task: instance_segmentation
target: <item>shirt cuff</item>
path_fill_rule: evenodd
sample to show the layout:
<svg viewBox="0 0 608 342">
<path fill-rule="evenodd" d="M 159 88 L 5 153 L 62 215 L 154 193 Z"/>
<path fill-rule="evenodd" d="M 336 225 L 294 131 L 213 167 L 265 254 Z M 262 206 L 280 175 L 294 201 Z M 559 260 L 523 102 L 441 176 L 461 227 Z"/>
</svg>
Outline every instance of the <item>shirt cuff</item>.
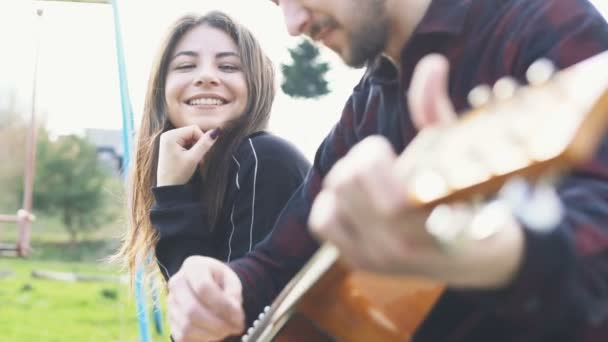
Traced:
<svg viewBox="0 0 608 342">
<path fill-rule="evenodd" d="M 509 286 L 503 289 L 505 301 L 513 314 L 533 315 L 540 312 L 547 312 L 547 308 L 563 299 L 560 289 L 563 289 L 564 281 L 572 267 L 573 257 L 573 248 L 564 230 L 559 227 L 550 232 L 540 232 L 524 226 L 525 249 L 523 261 L 519 271 Z"/>
<path fill-rule="evenodd" d="M 568 298 L 566 277 L 573 270 L 572 263 L 574 262 L 573 247 L 563 227 L 559 226 L 551 232 L 540 232 L 523 226 L 525 244 L 523 259 L 520 268 L 510 284 L 501 289 L 491 290 L 454 290 L 458 293 L 485 307 L 489 311 L 493 311 L 497 315 L 511 320 L 535 324 L 542 315 L 545 322 L 551 321 L 551 316 L 555 317 L 560 315 L 560 309 Z"/>
<path fill-rule="evenodd" d="M 199 195 L 200 189 L 197 189 L 193 184 L 189 184 L 152 187 L 152 192 L 155 198 L 157 207 L 173 207 L 179 205 L 183 205 L 184 203 L 200 201 Z"/>
</svg>

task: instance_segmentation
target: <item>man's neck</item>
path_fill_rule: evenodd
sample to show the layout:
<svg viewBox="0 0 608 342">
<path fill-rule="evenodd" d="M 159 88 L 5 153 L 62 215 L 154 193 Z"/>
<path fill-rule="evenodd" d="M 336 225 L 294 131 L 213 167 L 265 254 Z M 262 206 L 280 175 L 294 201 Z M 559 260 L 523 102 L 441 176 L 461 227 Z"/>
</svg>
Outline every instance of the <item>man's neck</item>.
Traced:
<svg viewBox="0 0 608 342">
<path fill-rule="evenodd" d="M 421 21 L 428 9 L 432 0 L 387 0 L 387 11 L 390 24 L 389 29 L 389 38 L 385 49 L 384 54 L 388 56 L 397 63 L 400 59 L 402 49 L 411 37 L 415 29 Z"/>
</svg>

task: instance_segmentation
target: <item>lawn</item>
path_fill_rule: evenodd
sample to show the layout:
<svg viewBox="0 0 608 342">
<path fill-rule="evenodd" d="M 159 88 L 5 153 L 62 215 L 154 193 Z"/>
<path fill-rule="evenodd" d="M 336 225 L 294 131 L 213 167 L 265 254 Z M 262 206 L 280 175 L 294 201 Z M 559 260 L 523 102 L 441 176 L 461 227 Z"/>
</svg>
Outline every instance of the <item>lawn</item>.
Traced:
<svg viewBox="0 0 608 342">
<path fill-rule="evenodd" d="M 118 267 L 99 260 L 104 259 L 116 249 L 118 243 L 115 237 L 117 229 L 109 229 L 87 237 L 83 240 L 76 243 L 69 243 L 68 237 L 55 220 L 42 217 L 34 223 L 32 234 L 32 253 L 28 259 L 0 258 L 0 274 L 4 271 L 10 271 L 12 275 L 0 278 L 0 342 L 26 342 L 67 341 L 90 342 L 140 341 L 134 300 L 134 296 L 130 294 L 126 284 L 111 282 L 69 282 L 41 279 L 32 277 L 32 271 L 42 271 L 67 272 L 85 275 L 100 275 L 119 276 Z M 16 235 L 13 227 L 4 224 L 0 241 L 14 243 Z M 151 315 L 148 314 L 151 326 L 150 333 L 153 341 L 168 341 L 166 320 L 163 324 L 165 336 L 158 336 L 154 328 Z M 151 304 L 149 297 L 147 303 L 149 313 Z"/>
</svg>

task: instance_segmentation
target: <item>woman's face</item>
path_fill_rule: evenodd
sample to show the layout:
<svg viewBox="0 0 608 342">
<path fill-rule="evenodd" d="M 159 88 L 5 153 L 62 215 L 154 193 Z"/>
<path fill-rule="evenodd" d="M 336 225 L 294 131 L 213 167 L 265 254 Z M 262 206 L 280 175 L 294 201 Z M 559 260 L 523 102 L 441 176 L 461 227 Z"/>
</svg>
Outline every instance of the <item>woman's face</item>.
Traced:
<svg viewBox="0 0 608 342">
<path fill-rule="evenodd" d="M 228 121 L 243 115 L 247 105 L 248 93 L 245 76 L 236 44 L 226 32 L 204 25 L 199 25 L 185 34 L 178 43 L 168 65 L 165 94 L 169 119 L 175 128 L 191 125 L 196 125 L 205 131 L 218 127 L 223 127 Z"/>
</svg>

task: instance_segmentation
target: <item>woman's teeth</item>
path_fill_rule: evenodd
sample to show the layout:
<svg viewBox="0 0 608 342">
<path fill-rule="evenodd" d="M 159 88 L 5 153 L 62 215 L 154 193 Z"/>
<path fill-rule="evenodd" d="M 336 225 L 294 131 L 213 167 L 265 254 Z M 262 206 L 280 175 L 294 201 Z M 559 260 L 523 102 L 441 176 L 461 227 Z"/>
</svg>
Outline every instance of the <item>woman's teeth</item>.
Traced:
<svg viewBox="0 0 608 342">
<path fill-rule="evenodd" d="M 221 105 L 225 103 L 222 100 L 213 98 L 201 98 L 199 99 L 195 99 L 188 102 L 189 105 L 194 105 L 192 106 L 201 105 Z"/>
</svg>

